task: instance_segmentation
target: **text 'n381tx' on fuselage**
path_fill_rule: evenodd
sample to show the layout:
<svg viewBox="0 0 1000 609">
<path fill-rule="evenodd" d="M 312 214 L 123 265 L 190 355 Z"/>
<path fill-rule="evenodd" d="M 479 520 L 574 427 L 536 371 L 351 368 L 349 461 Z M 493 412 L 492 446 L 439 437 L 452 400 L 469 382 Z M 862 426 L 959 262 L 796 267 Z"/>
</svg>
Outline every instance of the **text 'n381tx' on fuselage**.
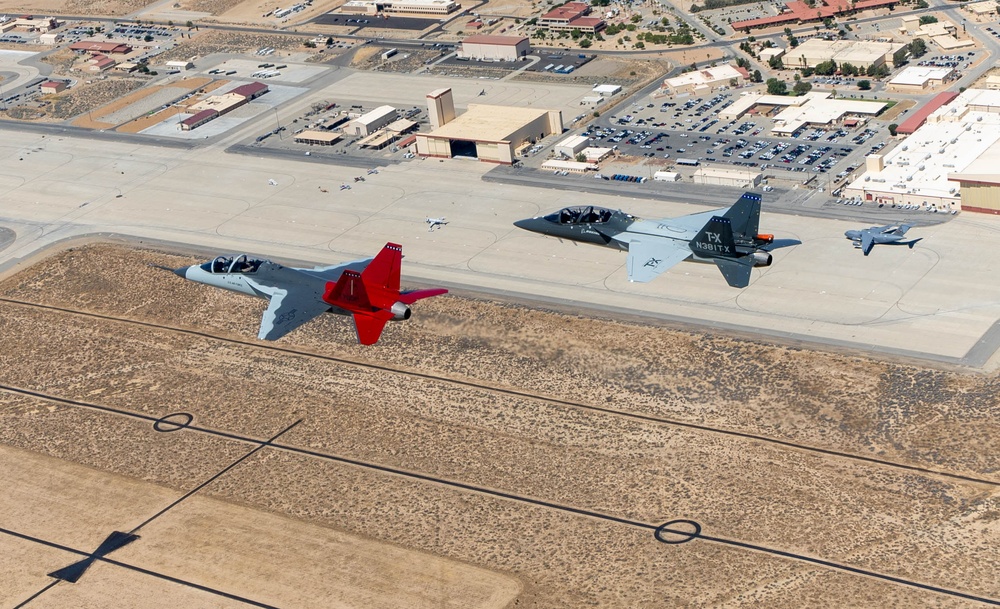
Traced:
<svg viewBox="0 0 1000 609">
<path fill-rule="evenodd" d="M 600 245 L 628 252 L 627 267 L 629 281 L 647 282 L 683 260 L 715 263 L 731 287 L 743 288 L 749 284 L 752 269 L 756 266 L 769 266 L 773 260 L 769 250 L 779 246 L 771 235 L 758 234 L 761 196 L 746 192 L 734 205 L 728 208 L 654 221 L 641 219 L 625 212 L 592 206 L 568 207 L 548 215 L 521 220 L 514 223 L 519 228 L 558 238 Z M 793 240 L 783 240 L 782 246 L 799 244 Z"/>
<path fill-rule="evenodd" d="M 329 312 L 353 317 L 359 343 L 366 345 L 376 344 L 387 321 L 409 320 L 411 314 L 410 305 L 419 300 L 447 293 L 446 289 L 429 289 L 400 292 L 401 246 L 388 242 L 376 257 L 349 262 L 338 265 L 308 269 L 286 267 L 268 260 L 257 259 L 242 255 L 229 257 L 221 256 L 210 262 L 176 269 L 175 273 L 189 280 L 270 300 L 263 316 L 258 338 L 265 340 L 275 340 L 323 313 Z"/>
</svg>

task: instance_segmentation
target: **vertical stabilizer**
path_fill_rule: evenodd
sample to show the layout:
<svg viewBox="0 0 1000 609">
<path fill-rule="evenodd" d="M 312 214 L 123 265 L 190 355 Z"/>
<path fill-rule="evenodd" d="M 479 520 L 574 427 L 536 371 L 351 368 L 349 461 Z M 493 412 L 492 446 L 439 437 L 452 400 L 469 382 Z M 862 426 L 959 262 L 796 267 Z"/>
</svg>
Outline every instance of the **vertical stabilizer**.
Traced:
<svg viewBox="0 0 1000 609">
<path fill-rule="evenodd" d="M 731 221 L 732 233 L 747 238 L 752 238 L 758 234 L 761 205 L 761 195 L 747 192 L 723 215 Z"/>
<path fill-rule="evenodd" d="M 689 244 L 691 251 L 697 256 L 704 258 L 734 258 L 738 257 L 734 240 L 731 220 L 723 216 L 713 216 L 698 234 Z"/>
<path fill-rule="evenodd" d="M 400 245 L 388 242 L 379 253 L 362 272 L 361 276 L 365 284 L 370 290 L 376 287 L 398 294 L 400 290 L 400 274 L 402 255 L 402 249 Z"/>
</svg>

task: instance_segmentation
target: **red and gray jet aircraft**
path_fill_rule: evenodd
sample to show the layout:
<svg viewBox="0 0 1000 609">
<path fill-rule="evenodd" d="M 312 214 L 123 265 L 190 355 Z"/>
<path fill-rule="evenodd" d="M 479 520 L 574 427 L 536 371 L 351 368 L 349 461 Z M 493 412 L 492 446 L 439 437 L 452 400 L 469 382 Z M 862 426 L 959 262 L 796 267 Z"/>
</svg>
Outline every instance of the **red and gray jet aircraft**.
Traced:
<svg viewBox="0 0 1000 609">
<path fill-rule="evenodd" d="M 358 339 L 361 344 L 370 345 L 377 343 L 386 322 L 410 319 L 410 305 L 419 300 L 447 293 L 446 289 L 439 288 L 407 291 L 400 291 L 401 246 L 388 242 L 376 257 L 349 262 L 338 265 L 308 269 L 286 267 L 268 260 L 253 258 L 245 254 L 234 256 L 219 256 L 215 260 L 174 270 L 178 276 L 207 285 L 268 299 L 270 303 L 263 316 L 258 338 L 265 340 L 275 340 L 325 312 L 353 316 Z"/>
</svg>

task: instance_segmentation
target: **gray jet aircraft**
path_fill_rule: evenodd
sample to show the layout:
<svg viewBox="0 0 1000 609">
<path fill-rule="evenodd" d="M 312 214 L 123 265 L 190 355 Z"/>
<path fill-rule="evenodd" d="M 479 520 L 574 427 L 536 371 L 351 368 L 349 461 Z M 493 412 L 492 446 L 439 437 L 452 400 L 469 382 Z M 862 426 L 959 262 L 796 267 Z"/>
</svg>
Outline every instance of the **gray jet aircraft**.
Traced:
<svg viewBox="0 0 1000 609">
<path fill-rule="evenodd" d="M 904 225 L 889 225 L 878 227 L 872 227 L 865 229 L 851 230 L 845 231 L 845 237 L 852 241 L 855 247 L 863 250 L 863 255 L 868 256 L 875 244 L 906 245 L 911 249 L 921 238 L 905 240 L 906 233 L 911 226 L 903 224 Z"/>
<path fill-rule="evenodd" d="M 349 262 L 338 265 L 308 269 L 285 267 L 267 260 L 252 258 L 245 254 L 230 257 L 220 256 L 212 261 L 173 270 L 178 275 L 189 280 L 228 290 L 269 299 L 270 303 L 264 313 L 258 337 L 263 340 L 276 340 L 323 313 L 328 312 L 353 316 L 358 339 L 361 344 L 370 345 L 377 342 L 386 322 L 410 319 L 410 305 L 418 300 L 447 293 L 446 289 L 428 289 L 400 292 L 401 246 L 388 242 L 376 257 Z"/>
<path fill-rule="evenodd" d="M 569 207 L 548 215 L 521 220 L 514 223 L 516 227 L 550 236 L 628 251 L 627 268 L 629 281 L 648 282 L 676 264 L 687 259 L 716 264 L 731 287 L 743 288 L 749 284 L 752 269 L 756 266 L 768 266 L 773 262 L 769 249 L 799 244 L 796 240 L 784 240 L 776 244 L 772 235 L 758 234 L 761 197 L 753 193 L 745 193 L 732 207 L 662 220 L 643 220 L 625 212 L 591 206 Z"/>
</svg>

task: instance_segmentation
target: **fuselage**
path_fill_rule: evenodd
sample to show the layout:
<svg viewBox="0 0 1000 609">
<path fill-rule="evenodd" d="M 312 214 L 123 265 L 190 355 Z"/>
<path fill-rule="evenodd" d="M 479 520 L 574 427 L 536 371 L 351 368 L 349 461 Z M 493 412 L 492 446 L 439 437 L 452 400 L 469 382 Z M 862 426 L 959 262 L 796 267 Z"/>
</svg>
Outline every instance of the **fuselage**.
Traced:
<svg viewBox="0 0 1000 609">
<path fill-rule="evenodd" d="M 177 269 L 174 273 L 189 280 L 227 290 L 266 299 L 270 299 L 276 289 L 287 290 L 292 287 L 300 287 L 315 295 L 316 301 L 322 301 L 327 282 L 338 280 L 339 276 L 321 277 L 307 270 L 288 267 L 266 260 L 250 258 L 246 255 L 228 257 L 220 256 L 212 261 Z M 345 315 L 351 312 L 335 306 L 330 306 L 328 312 Z M 364 264 L 359 263 L 357 268 L 363 268 Z"/>
<path fill-rule="evenodd" d="M 658 240 L 667 239 L 683 243 L 685 247 L 698 235 L 700 229 L 680 226 L 669 219 L 657 220 L 644 220 L 621 211 L 588 206 L 566 208 L 552 214 L 517 221 L 513 224 L 522 229 L 562 239 L 594 244 L 627 252 L 631 242 L 651 237 Z M 764 266 L 770 264 L 771 256 L 763 251 L 757 260 L 758 245 L 754 240 L 743 235 L 734 235 L 737 251 L 722 253 L 730 257 L 755 255 L 756 264 Z M 699 255 L 692 250 L 689 261 L 713 263 L 715 257 Z"/>
</svg>

